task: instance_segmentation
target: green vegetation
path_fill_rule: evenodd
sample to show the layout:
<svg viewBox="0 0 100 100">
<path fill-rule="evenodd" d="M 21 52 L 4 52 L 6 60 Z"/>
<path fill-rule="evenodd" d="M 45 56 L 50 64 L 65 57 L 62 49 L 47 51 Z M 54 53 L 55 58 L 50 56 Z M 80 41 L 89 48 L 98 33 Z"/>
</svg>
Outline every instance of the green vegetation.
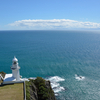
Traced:
<svg viewBox="0 0 100 100">
<path fill-rule="evenodd" d="M 31 83 L 32 82 L 25 81 L 26 87 L 26 99 L 29 100 L 30 100 L 30 87 L 29 87 Z"/>
<path fill-rule="evenodd" d="M 38 92 L 37 90 L 38 96 L 38 100 L 48 100 L 49 97 L 48 90 L 46 87 L 45 82 L 45 80 L 40 77 L 36 77 L 38 78 L 34 80 L 34 84 L 36 85 Z"/>
<path fill-rule="evenodd" d="M 38 76 L 35 80 L 31 79 L 30 78 L 29 82 L 26 82 L 26 99 L 29 100 L 30 100 L 31 95 L 30 94 L 30 86 L 32 89 L 32 84 L 34 84 L 36 88 L 35 90 L 33 87 L 33 91 L 36 90 L 34 91 L 38 93 L 37 94 L 38 100 L 53 100 L 49 98 L 55 97 L 54 96 L 54 93 L 50 85 L 50 82 L 49 81 L 45 81 L 43 78 L 39 77 Z M 33 100 L 32 98 L 31 100 Z"/>
</svg>

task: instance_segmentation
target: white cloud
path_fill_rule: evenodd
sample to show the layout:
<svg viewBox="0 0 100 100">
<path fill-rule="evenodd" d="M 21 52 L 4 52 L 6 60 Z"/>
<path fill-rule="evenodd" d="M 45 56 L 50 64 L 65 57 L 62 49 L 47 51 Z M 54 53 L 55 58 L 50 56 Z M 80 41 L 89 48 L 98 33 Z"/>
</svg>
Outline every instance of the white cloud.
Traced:
<svg viewBox="0 0 100 100">
<path fill-rule="evenodd" d="M 70 29 L 73 28 L 71 29 L 75 28 L 73 29 L 77 28 L 75 29 L 84 28 L 88 28 L 86 29 L 91 28 L 100 28 L 100 23 L 87 22 L 83 22 L 74 20 L 64 19 L 59 19 L 45 20 L 40 19 L 34 20 L 29 20 L 31 19 L 27 20 L 22 20 L 16 21 L 13 23 L 9 24 L 10 26 L 23 27 L 21 28 L 25 27 L 23 28 L 37 29 Z"/>
</svg>

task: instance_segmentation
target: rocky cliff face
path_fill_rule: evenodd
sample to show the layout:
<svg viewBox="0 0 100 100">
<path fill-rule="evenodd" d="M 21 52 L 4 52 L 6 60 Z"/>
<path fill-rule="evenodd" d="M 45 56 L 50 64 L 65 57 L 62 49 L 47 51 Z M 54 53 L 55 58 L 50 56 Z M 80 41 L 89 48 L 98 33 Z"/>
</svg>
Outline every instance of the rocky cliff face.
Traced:
<svg viewBox="0 0 100 100">
<path fill-rule="evenodd" d="M 31 78 L 29 82 L 26 82 L 26 99 L 29 100 L 56 100 L 55 96 L 50 84 L 50 81 L 47 81 L 41 78 L 42 77 L 38 77 L 34 80 L 32 79 Z"/>
</svg>

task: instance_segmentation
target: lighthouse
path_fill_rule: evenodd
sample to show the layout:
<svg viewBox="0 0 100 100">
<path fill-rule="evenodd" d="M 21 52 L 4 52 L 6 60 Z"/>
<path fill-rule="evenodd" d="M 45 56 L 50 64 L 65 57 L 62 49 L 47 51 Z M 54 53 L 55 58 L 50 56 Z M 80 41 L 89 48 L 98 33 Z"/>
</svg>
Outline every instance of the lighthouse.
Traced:
<svg viewBox="0 0 100 100">
<path fill-rule="evenodd" d="M 17 80 L 15 81 L 20 81 L 20 72 L 19 71 L 20 67 L 18 65 L 18 60 L 15 56 L 12 61 L 12 65 L 11 68 L 13 77 Z"/>
</svg>

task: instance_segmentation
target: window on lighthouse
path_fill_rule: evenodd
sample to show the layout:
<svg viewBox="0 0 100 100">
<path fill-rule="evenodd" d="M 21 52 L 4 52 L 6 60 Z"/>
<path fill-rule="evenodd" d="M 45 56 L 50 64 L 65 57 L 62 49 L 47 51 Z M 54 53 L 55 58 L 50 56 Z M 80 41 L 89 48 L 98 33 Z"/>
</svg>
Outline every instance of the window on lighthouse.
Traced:
<svg viewBox="0 0 100 100">
<path fill-rule="evenodd" d="M 16 64 L 16 62 L 12 63 L 15 64 Z"/>
</svg>

